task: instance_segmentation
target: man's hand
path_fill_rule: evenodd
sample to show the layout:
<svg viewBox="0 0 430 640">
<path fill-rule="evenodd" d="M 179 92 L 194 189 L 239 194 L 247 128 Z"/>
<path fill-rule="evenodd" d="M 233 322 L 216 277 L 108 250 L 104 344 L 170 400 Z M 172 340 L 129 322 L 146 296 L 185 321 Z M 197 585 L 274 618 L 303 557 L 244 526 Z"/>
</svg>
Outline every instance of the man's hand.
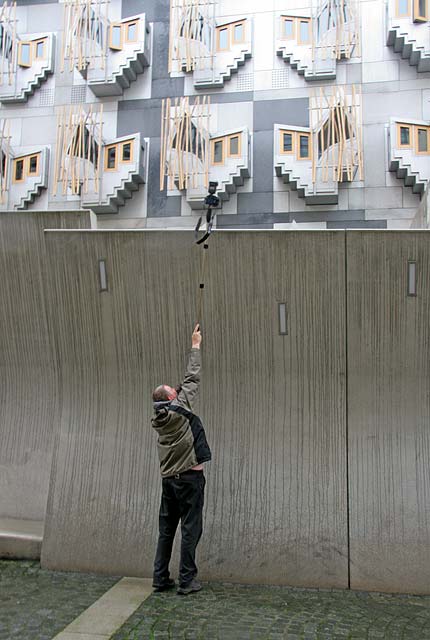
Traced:
<svg viewBox="0 0 430 640">
<path fill-rule="evenodd" d="M 201 343 L 202 337 L 199 324 L 197 324 L 194 329 L 192 336 L 192 348 L 200 349 L 200 345 Z"/>
</svg>

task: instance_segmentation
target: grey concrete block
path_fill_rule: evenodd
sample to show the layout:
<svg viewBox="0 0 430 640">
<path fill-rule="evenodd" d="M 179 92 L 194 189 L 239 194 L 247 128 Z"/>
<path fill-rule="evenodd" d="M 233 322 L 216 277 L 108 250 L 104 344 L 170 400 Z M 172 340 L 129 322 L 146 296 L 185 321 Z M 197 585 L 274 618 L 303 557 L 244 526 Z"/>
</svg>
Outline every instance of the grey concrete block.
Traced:
<svg viewBox="0 0 430 640">
<path fill-rule="evenodd" d="M 359 189 L 348 189 L 347 194 L 348 192 L 348 207 L 351 209 L 364 209 L 364 192 L 363 188 Z"/>
<path fill-rule="evenodd" d="M 346 63 L 346 72 L 347 84 L 361 84 L 362 80 L 362 63 Z"/>
<path fill-rule="evenodd" d="M 210 91 L 205 91 L 205 95 L 210 95 L 211 99 L 211 103 L 215 104 L 230 103 L 237 103 L 252 102 L 254 94 L 250 91 L 238 92 L 230 92 L 226 93 L 218 92 L 214 92 Z"/>
<path fill-rule="evenodd" d="M 184 95 L 184 78 L 154 78 L 152 84 L 151 90 L 151 94 L 153 98 L 163 98 L 167 96 L 171 98 L 174 97 L 180 97 Z"/>
<path fill-rule="evenodd" d="M 273 190 L 268 192 L 246 193 L 238 193 L 238 214 L 258 214 L 273 213 Z"/>
<path fill-rule="evenodd" d="M 386 135 L 384 126 L 378 125 L 364 125 L 363 130 L 364 169 L 364 182 L 367 187 L 385 186 L 385 174 L 387 161 L 385 151 L 385 139 Z M 363 118 L 366 121 L 368 117 L 367 108 L 364 113 Z"/>
<path fill-rule="evenodd" d="M 371 209 L 402 208 L 402 186 L 389 188 L 385 187 L 369 188 L 367 186 L 364 190 L 365 194 L 365 209 Z"/>
<path fill-rule="evenodd" d="M 273 188 L 273 130 L 267 131 L 258 131 L 254 133 L 253 140 L 253 192 L 271 192 Z"/>
<path fill-rule="evenodd" d="M 295 98 L 287 100 L 270 100 L 258 101 L 254 103 L 254 132 L 263 131 L 273 131 L 273 126 L 275 123 L 306 127 L 309 126 L 309 100 L 305 98 Z"/>
<path fill-rule="evenodd" d="M 141 0 L 122 0 L 122 18 L 123 18 L 145 12 L 147 21 L 150 22 L 169 22 L 170 14 L 170 5 L 169 0 L 145 0 L 144 5 Z"/>
<path fill-rule="evenodd" d="M 387 220 L 345 220 L 343 221 L 333 221 L 327 222 L 327 229 L 361 229 L 365 228 L 372 229 L 386 229 L 387 225 Z"/>
<path fill-rule="evenodd" d="M 161 135 L 161 100 L 131 100 L 129 101 L 123 101 L 118 103 L 117 127 L 117 136 L 123 136 L 132 133 L 139 132 L 145 137 L 156 138 Z"/>
</svg>

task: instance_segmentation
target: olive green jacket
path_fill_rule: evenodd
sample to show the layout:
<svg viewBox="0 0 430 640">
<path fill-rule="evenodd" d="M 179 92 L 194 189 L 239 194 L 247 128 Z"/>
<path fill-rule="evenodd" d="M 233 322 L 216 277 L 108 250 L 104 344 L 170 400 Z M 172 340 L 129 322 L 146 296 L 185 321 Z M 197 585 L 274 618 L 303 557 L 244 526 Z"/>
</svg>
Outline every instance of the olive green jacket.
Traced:
<svg viewBox="0 0 430 640">
<path fill-rule="evenodd" d="M 155 409 L 155 415 L 152 420 L 152 425 L 158 435 L 158 451 L 160 463 L 160 469 L 162 477 L 169 477 L 188 470 L 197 465 L 211 459 L 211 453 L 206 438 L 203 426 L 199 418 L 194 413 L 194 409 L 199 393 L 201 361 L 200 349 L 192 349 L 190 355 L 185 377 L 177 397 L 171 404 Z"/>
</svg>

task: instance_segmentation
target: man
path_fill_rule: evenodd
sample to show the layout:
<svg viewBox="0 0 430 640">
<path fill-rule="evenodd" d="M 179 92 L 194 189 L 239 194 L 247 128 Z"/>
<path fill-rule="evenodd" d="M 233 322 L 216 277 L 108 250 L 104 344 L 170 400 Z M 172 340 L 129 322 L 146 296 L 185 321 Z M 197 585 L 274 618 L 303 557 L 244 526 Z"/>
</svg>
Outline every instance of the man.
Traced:
<svg viewBox="0 0 430 640">
<path fill-rule="evenodd" d="M 152 425 L 158 435 L 158 449 L 162 482 L 162 495 L 159 516 L 159 537 L 154 565 L 153 586 L 157 592 L 176 587 L 174 580 L 170 579 L 169 566 L 174 538 L 179 521 L 181 521 L 181 545 L 178 594 L 185 595 L 201 590 L 202 586 L 196 579 L 197 569 L 195 562 L 195 552 L 202 533 L 202 514 L 204 499 L 205 478 L 203 472 L 203 463 L 211 460 L 211 453 L 201 421 L 193 412 L 199 391 L 201 362 L 200 347 L 202 338 L 199 325 L 196 325 L 192 337 L 192 347 L 184 380 L 181 386 L 175 389 L 167 385 L 161 385 L 154 390 L 153 395 L 155 415 L 152 420 Z"/>
</svg>

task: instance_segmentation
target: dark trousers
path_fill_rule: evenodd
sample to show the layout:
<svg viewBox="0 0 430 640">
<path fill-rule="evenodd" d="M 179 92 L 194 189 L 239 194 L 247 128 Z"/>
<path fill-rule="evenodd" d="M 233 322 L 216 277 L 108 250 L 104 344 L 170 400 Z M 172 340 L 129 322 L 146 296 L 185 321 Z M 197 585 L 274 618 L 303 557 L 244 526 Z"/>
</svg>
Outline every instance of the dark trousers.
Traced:
<svg viewBox="0 0 430 640">
<path fill-rule="evenodd" d="M 154 585 L 164 585 L 169 579 L 169 564 L 171 556 L 173 543 L 179 521 L 181 521 L 181 546 L 179 576 L 179 586 L 187 586 L 197 574 L 195 559 L 196 548 L 202 534 L 202 515 L 204 500 L 205 479 L 202 471 L 189 471 L 162 480 L 162 495 L 159 516 L 159 536 L 154 566 Z"/>
</svg>

